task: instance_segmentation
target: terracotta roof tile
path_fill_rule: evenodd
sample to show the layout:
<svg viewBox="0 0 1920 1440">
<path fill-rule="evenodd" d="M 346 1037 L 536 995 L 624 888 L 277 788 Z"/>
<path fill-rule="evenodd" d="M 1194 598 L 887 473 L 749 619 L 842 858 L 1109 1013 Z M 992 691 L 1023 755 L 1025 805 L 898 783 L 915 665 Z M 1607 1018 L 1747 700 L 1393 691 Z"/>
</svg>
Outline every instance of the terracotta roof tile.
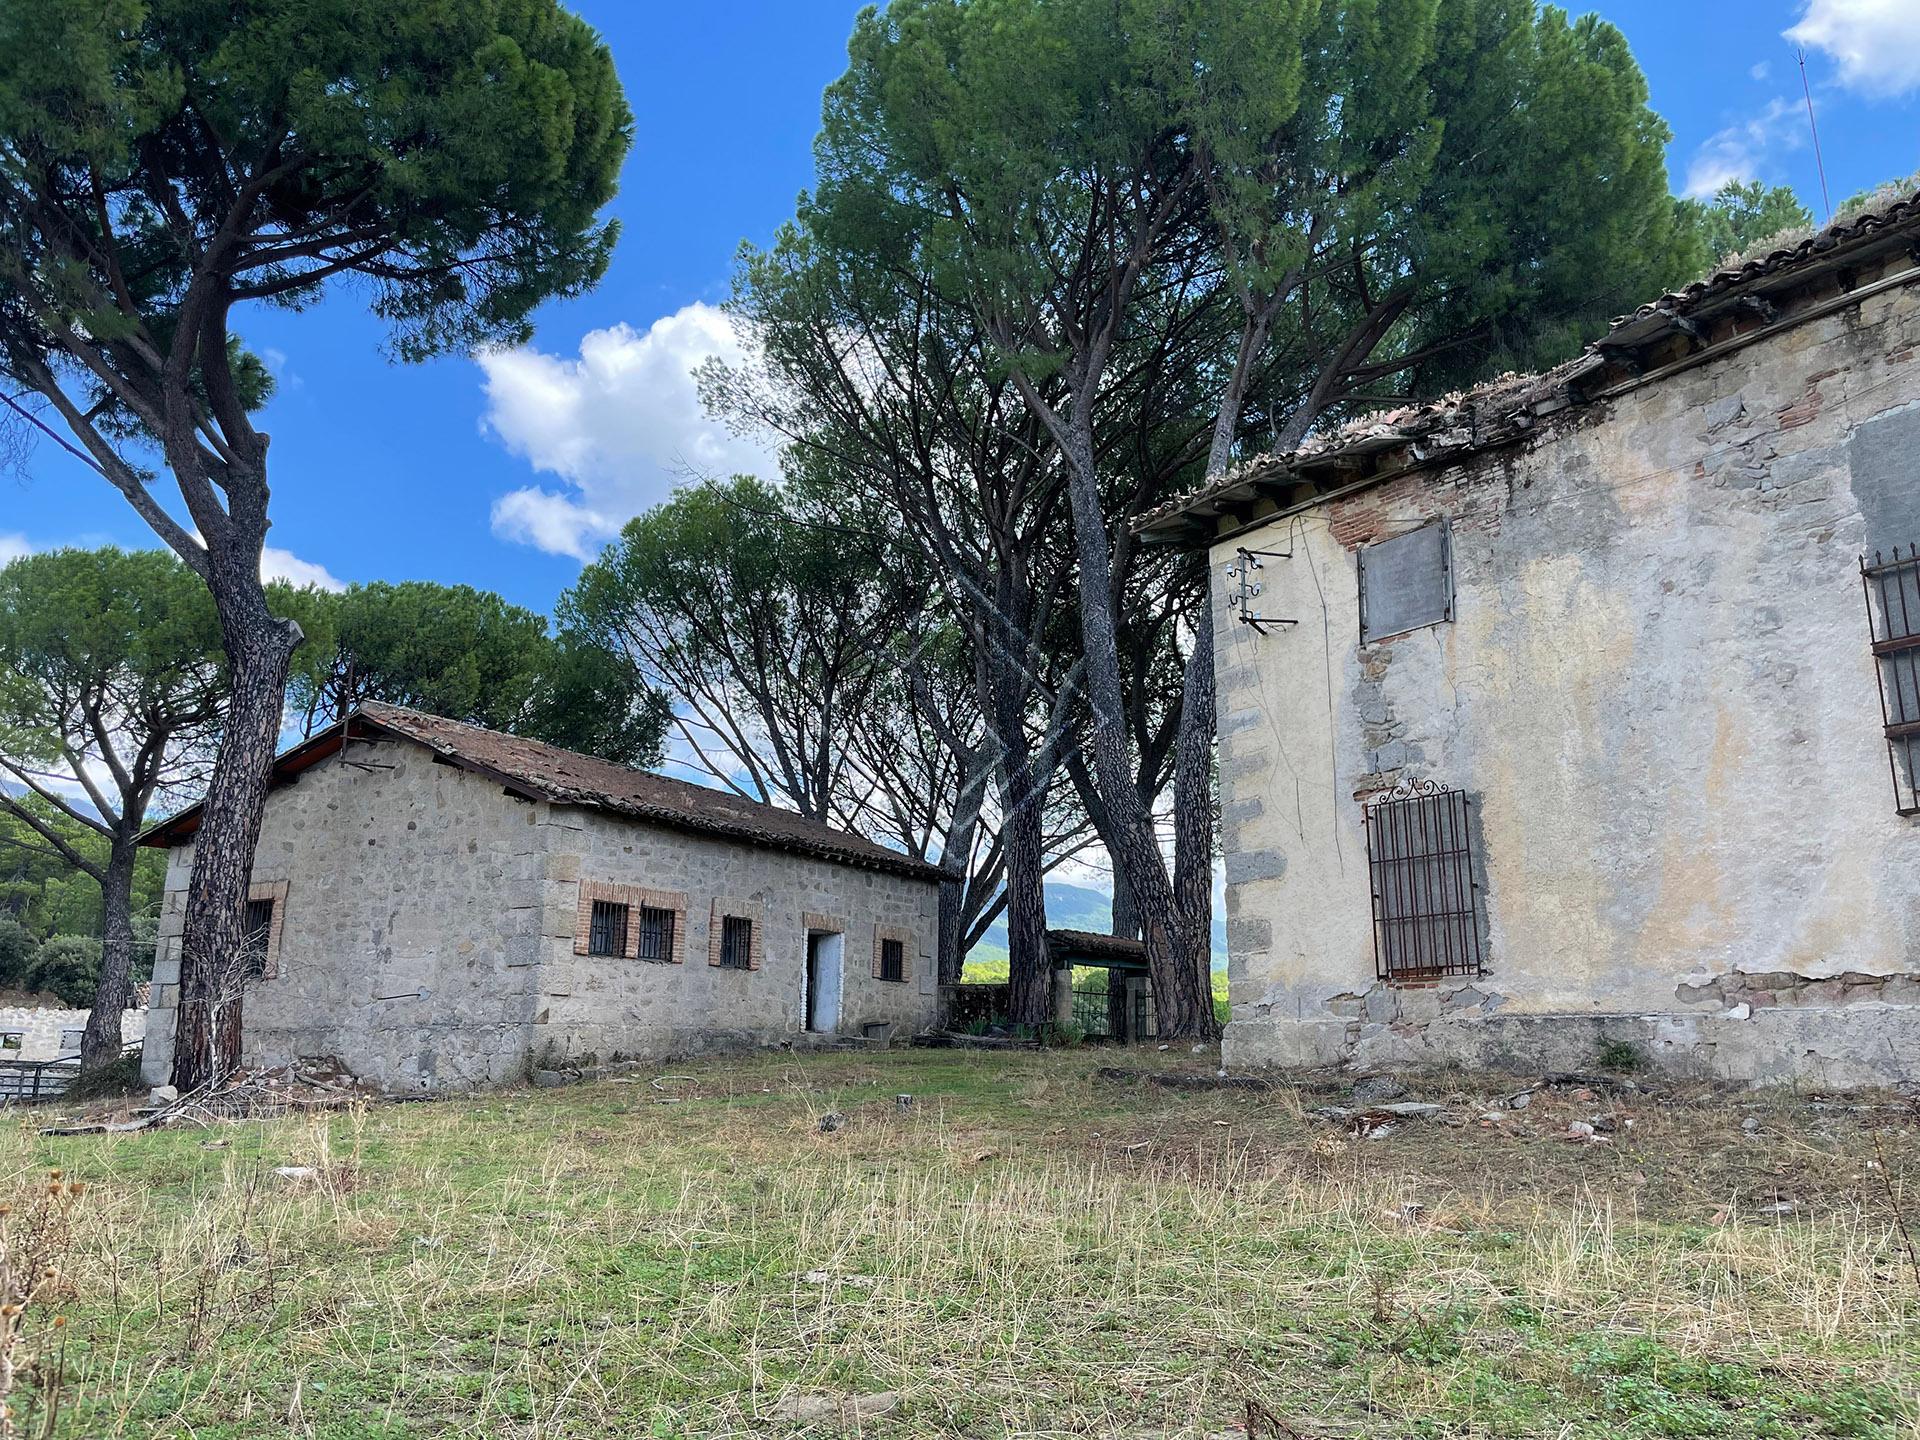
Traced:
<svg viewBox="0 0 1920 1440">
<path fill-rule="evenodd" d="M 731 793 L 635 769 L 542 742 L 380 702 L 367 702 L 350 717 L 356 733 L 382 732 L 418 743 L 444 759 L 551 802 L 597 809 L 630 819 L 926 880 L 943 878 L 936 867 L 858 836 Z M 276 762 L 277 773 L 293 773 L 312 761 L 309 753 L 336 739 L 337 726 L 284 753 Z M 184 839 L 197 819 L 198 804 L 150 830 L 143 841 L 164 844 Z"/>
<path fill-rule="evenodd" d="M 1695 313 L 1731 304 L 1763 302 L 1766 292 L 1790 290 L 1804 277 L 1835 267 L 1855 253 L 1884 250 L 1889 239 L 1920 232 L 1920 193 L 1910 193 L 1833 225 L 1799 242 L 1715 271 L 1705 279 L 1663 296 L 1613 321 L 1608 333 L 1572 360 L 1539 374 L 1506 374 L 1467 390 L 1415 405 L 1369 413 L 1310 438 L 1295 450 L 1252 456 L 1221 476 L 1138 517 L 1133 529 L 1175 539 L 1176 520 L 1196 509 L 1204 519 L 1215 501 L 1229 505 L 1276 478 L 1409 445 L 1422 463 L 1514 440 L 1532 428 L 1536 419 L 1580 402 L 1578 381 L 1609 368 L 1618 353 L 1661 338 L 1688 324 Z"/>
</svg>

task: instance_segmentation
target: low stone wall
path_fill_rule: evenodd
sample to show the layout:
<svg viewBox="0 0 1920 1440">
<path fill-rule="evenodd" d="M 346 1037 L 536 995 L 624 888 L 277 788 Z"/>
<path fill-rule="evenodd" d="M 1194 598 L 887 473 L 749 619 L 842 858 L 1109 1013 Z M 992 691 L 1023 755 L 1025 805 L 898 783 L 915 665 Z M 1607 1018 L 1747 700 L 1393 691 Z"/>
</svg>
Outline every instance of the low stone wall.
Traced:
<svg viewBox="0 0 1920 1440">
<path fill-rule="evenodd" d="M 84 1031 L 91 1012 L 85 1009 L 22 1007 L 0 1007 L 0 1063 L 23 1061 L 44 1061 L 79 1056 L 79 1034 Z M 124 1043 L 131 1044 L 143 1040 L 147 1018 L 146 1009 L 129 1009 L 122 1012 L 122 1035 Z M 16 1037 L 18 1046 L 6 1042 Z"/>
</svg>

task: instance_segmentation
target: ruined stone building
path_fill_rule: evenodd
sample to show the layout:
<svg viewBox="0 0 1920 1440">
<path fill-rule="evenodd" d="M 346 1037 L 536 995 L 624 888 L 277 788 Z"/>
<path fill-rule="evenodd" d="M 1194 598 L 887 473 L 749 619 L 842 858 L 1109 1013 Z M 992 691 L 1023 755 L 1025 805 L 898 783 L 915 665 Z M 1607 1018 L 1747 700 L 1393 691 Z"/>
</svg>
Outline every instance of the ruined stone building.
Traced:
<svg viewBox="0 0 1920 1440">
<path fill-rule="evenodd" d="M 905 1035 L 933 1024 L 938 870 L 866 840 L 721 792 L 398 707 L 371 704 L 278 758 L 253 872 L 249 920 L 256 939 L 242 996 L 243 1064 L 273 1065 L 324 1054 L 397 1091 L 455 1088 L 524 1079 L 532 1069 L 749 1046 Z M 145 841 L 171 849 L 144 1054 L 147 1081 L 164 1083 L 171 1069 L 182 925 L 198 806 L 152 829 Z"/>
<path fill-rule="evenodd" d="M 1914 196 L 1648 304 L 1557 370 L 1351 424 L 1296 453 L 1259 459 L 1146 520 L 1154 539 L 1209 548 L 1214 592 L 1232 1018 L 1224 1042 L 1228 1063 L 1592 1065 L 1604 1045 L 1628 1046 L 1673 1071 L 1839 1085 L 1920 1077 L 1920 297 L 1920 198 Z"/>
</svg>

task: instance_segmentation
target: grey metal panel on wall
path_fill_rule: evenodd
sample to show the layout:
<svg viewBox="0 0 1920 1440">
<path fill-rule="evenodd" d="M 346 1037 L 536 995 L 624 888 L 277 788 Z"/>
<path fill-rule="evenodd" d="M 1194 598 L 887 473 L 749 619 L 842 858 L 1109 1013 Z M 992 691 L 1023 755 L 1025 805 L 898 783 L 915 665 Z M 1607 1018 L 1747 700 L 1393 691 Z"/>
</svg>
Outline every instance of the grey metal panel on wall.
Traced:
<svg viewBox="0 0 1920 1440">
<path fill-rule="evenodd" d="M 1857 427 L 1848 446 L 1853 489 L 1866 523 L 1866 548 L 1890 553 L 1893 547 L 1920 544 L 1920 406 L 1882 416 Z"/>
<path fill-rule="evenodd" d="M 1362 549 L 1358 557 L 1362 644 L 1452 619 L 1453 591 L 1449 529 L 1445 521 L 1437 521 Z"/>
</svg>

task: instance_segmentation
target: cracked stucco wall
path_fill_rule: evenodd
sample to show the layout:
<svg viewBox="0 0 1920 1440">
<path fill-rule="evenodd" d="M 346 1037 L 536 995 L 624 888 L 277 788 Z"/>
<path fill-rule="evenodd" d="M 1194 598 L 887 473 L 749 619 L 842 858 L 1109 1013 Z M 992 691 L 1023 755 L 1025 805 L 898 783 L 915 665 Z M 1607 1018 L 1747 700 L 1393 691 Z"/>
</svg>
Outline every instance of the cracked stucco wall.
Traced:
<svg viewBox="0 0 1920 1440">
<path fill-rule="evenodd" d="M 1388 482 L 1214 548 L 1230 980 L 1229 1063 L 1588 1062 L 1604 1038 L 1639 1043 L 1670 1068 L 1745 1078 L 1857 1083 L 1920 1076 L 1920 1010 L 1906 986 L 1830 978 L 1920 976 L 1920 832 L 1895 810 L 1858 566 L 1863 549 L 1920 540 L 1920 294 L 1895 290 L 1581 412 L 1520 448 Z M 1360 794 L 1406 775 L 1466 790 L 1476 813 L 1488 973 L 1426 990 L 1376 985 Z M 1362 648 L 1358 633 L 1355 549 L 1438 516 L 1452 525 L 1456 618 Z M 1300 623 L 1262 635 L 1232 619 L 1223 576 L 1237 544 L 1292 556 L 1264 560 L 1262 612 Z M 1804 1003 L 1753 1003 L 1754 989 L 1805 994 Z"/>
</svg>

